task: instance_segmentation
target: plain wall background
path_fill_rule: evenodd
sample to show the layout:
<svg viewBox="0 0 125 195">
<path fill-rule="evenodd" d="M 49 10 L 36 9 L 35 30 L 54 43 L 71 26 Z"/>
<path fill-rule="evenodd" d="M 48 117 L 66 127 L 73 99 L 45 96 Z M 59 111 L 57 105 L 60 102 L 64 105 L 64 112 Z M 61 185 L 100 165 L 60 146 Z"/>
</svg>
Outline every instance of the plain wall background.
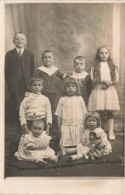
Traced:
<svg viewBox="0 0 125 195">
<path fill-rule="evenodd" d="M 95 55 L 97 47 L 101 44 L 107 44 L 109 47 L 114 60 L 119 69 L 120 79 L 119 84 L 120 87 L 118 88 L 121 108 L 120 114 L 117 116 L 121 122 L 122 129 L 123 127 L 123 79 L 124 73 L 123 68 L 124 64 L 123 59 L 123 14 L 124 8 L 123 4 L 117 3 L 114 4 L 110 3 L 27 3 L 17 3 L 12 4 L 5 4 L 5 23 L 6 43 L 5 48 L 6 52 L 14 48 L 13 39 L 15 33 L 20 31 L 25 33 L 27 37 L 28 42 L 27 46 L 30 51 L 32 51 L 35 57 L 36 67 L 40 66 L 42 63 L 41 58 L 43 50 L 49 49 L 54 52 L 55 60 L 54 65 L 58 67 L 63 73 L 73 71 L 73 60 L 77 55 L 81 55 L 85 56 L 87 65 L 86 69 L 89 73 L 92 63 L 92 61 Z M 10 99 L 6 86 L 6 100 L 10 100 Z"/>
</svg>

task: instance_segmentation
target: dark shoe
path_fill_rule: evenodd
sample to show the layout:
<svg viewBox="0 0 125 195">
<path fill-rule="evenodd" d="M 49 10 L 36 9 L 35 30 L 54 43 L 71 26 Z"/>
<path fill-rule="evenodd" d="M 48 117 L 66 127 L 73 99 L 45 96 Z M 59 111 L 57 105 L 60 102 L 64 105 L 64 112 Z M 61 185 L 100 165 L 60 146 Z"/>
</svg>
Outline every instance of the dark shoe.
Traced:
<svg viewBox="0 0 125 195">
<path fill-rule="evenodd" d="M 73 159 L 70 155 L 67 160 L 70 162 L 73 162 Z"/>
</svg>

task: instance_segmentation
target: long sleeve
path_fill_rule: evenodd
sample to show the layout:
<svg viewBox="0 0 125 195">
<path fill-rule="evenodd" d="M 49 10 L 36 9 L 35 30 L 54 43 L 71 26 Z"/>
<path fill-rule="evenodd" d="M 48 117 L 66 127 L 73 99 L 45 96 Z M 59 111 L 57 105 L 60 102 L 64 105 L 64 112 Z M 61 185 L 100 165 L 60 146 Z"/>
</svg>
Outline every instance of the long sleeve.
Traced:
<svg viewBox="0 0 125 195">
<path fill-rule="evenodd" d="M 47 118 L 46 122 L 48 125 L 48 123 L 52 124 L 52 116 L 51 107 L 49 99 L 48 98 L 46 105 L 46 120 Z"/>
<path fill-rule="evenodd" d="M 84 101 L 82 97 L 81 98 L 81 107 L 84 115 L 85 113 L 86 115 L 87 111 L 86 106 Z"/>
<path fill-rule="evenodd" d="M 56 76 L 60 78 L 62 81 L 64 78 L 64 74 L 62 73 L 58 70 L 57 75 Z"/>
<path fill-rule="evenodd" d="M 31 71 L 31 75 L 33 75 L 33 72 L 35 68 L 35 62 L 33 54 L 31 54 L 30 61 Z"/>
<path fill-rule="evenodd" d="M 26 119 L 26 107 L 27 107 L 26 103 L 26 99 L 24 97 L 24 99 L 21 103 L 19 112 L 19 116 L 21 127 L 23 124 L 27 124 Z"/>
<path fill-rule="evenodd" d="M 57 106 L 55 114 L 60 117 L 62 117 L 63 108 L 63 104 L 62 99 L 61 97 L 60 99 Z"/>
<path fill-rule="evenodd" d="M 87 87 L 87 91 L 88 97 L 89 97 L 93 88 L 93 84 L 90 76 L 89 74 L 86 78 Z"/>
</svg>

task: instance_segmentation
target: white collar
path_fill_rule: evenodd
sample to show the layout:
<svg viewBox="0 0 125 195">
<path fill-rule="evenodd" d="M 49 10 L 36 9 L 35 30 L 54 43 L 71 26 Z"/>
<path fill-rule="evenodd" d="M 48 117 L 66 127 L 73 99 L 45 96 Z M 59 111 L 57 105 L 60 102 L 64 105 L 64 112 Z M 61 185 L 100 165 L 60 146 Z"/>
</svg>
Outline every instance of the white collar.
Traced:
<svg viewBox="0 0 125 195">
<path fill-rule="evenodd" d="M 58 69 L 57 67 L 53 66 L 50 68 L 46 68 L 46 67 L 42 65 L 43 66 L 38 67 L 37 69 L 38 69 L 46 73 L 50 76 L 55 73 Z"/>
<path fill-rule="evenodd" d="M 23 53 L 25 48 L 20 48 L 22 49 L 16 48 L 17 53 L 19 53 L 20 50 L 21 52 L 21 56 Z"/>
<path fill-rule="evenodd" d="M 73 74 L 72 77 L 76 79 L 84 79 L 88 74 L 88 73 L 84 71 L 80 73 L 78 73 L 74 71 L 73 70 Z"/>
</svg>

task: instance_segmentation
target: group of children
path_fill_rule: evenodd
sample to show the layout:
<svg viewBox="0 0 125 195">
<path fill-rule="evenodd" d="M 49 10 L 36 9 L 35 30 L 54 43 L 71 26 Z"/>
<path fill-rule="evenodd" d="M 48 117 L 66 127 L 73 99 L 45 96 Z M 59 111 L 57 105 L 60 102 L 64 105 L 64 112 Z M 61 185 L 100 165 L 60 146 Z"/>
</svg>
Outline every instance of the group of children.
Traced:
<svg viewBox="0 0 125 195">
<path fill-rule="evenodd" d="M 43 65 L 34 70 L 30 79 L 29 86 L 24 98 L 21 102 L 19 110 L 19 118 L 23 133 L 20 139 L 18 150 L 14 155 L 20 160 L 32 161 L 39 164 L 46 163 L 45 159 L 57 163 L 60 156 L 68 155 L 68 160 L 73 161 L 82 158 L 88 159 L 89 158 L 94 159 L 99 158 L 112 152 L 112 148 L 110 143 L 108 140 L 107 135 L 101 127 L 101 119 L 100 115 L 102 111 L 106 111 L 109 127 L 109 140 L 115 140 L 115 137 L 113 129 L 114 119 L 114 111 L 120 110 L 118 96 L 115 88 L 115 84 L 118 83 L 118 71 L 110 56 L 109 50 L 106 45 L 101 45 L 97 50 L 96 56 L 93 63 L 90 74 L 84 71 L 86 64 L 84 56 L 77 56 L 74 60 L 74 69 L 73 73 L 66 74 L 62 74 L 56 67 L 52 65 L 54 60 L 54 56 L 53 52 L 49 50 L 45 50 L 42 55 Z M 58 134 L 60 141 L 60 151 L 57 155 L 54 150 L 49 146 L 54 126 L 57 122 Z M 15 41 L 17 37 L 25 37 L 24 33 L 16 33 L 14 42 L 16 45 L 17 50 L 21 47 L 24 51 L 24 46 L 20 40 L 20 43 Z M 22 56 L 19 56 L 20 65 L 23 72 L 23 65 Z M 11 72 L 12 65 L 10 64 L 9 67 L 9 71 Z M 6 65 L 6 75 L 8 75 L 8 70 Z M 23 73 L 23 82 L 25 81 Z M 60 88 L 58 87 L 58 83 L 60 83 Z M 91 87 L 91 82 L 93 86 L 93 90 Z M 8 84 L 8 89 L 10 86 L 8 82 Z"/>
</svg>

